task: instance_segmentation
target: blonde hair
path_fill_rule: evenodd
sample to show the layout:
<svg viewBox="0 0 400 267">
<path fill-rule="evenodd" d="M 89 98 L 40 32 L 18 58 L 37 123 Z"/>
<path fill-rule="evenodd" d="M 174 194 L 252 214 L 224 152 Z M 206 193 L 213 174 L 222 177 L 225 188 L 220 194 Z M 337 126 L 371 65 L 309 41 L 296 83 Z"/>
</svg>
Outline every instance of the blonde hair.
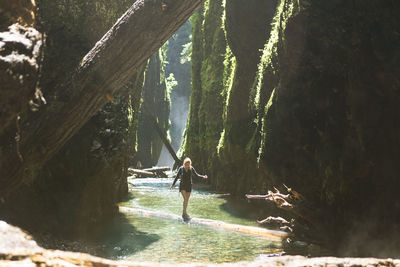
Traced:
<svg viewBox="0 0 400 267">
<path fill-rule="evenodd" d="M 191 159 L 188 157 L 186 157 L 183 162 L 183 164 L 184 166 L 186 162 L 190 162 L 191 165 Z"/>
</svg>

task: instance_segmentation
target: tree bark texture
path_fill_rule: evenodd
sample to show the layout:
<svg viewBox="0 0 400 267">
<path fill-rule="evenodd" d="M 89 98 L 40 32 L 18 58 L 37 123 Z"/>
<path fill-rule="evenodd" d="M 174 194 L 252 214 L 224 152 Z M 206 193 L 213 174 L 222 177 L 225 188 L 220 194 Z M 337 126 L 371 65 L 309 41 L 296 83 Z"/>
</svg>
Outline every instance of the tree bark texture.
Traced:
<svg viewBox="0 0 400 267">
<path fill-rule="evenodd" d="M 90 51 L 82 60 L 73 76 L 67 82 L 59 84 L 65 93 L 62 104 L 50 104 L 41 110 L 34 118 L 27 121 L 21 126 L 21 139 L 18 154 L 15 147 L 10 147 L 5 162 L 0 168 L 0 197 L 16 189 L 23 183 L 27 183 L 35 178 L 38 169 L 56 153 L 85 123 L 88 119 L 106 103 L 111 100 L 121 87 L 125 85 L 140 66 L 165 43 L 168 39 L 180 26 L 184 24 L 193 12 L 202 4 L 204 0 L 171 0 L 162 2 L 157 0 L 138 0 L 128 10 Z M 0 156 L 7 154 L 3 152 Z"/>
</svg>

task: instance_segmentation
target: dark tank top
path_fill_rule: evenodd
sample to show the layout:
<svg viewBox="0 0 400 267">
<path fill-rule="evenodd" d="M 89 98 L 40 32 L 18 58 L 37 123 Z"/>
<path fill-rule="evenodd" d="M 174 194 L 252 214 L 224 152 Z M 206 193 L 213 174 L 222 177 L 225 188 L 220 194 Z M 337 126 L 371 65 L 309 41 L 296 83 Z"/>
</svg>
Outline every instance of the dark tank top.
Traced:
<svg viewBox="0 0 400 267">
<path fill-rule="evenodd" d="M 203 176 L 198 174 L 192 165 L 188 171 L 185 171 L 184 167 L 182 165 L 178 170 L 177 175 L 174 180 L 173 184 L 174 186 L 176 182 L 180 177 L 181 181 L 181 184 L 187 184 L 191 185 L 193 183 L 192 178 L 192 174 L 194 174 L 199 177 L 203 177 Z"/>
</svg>

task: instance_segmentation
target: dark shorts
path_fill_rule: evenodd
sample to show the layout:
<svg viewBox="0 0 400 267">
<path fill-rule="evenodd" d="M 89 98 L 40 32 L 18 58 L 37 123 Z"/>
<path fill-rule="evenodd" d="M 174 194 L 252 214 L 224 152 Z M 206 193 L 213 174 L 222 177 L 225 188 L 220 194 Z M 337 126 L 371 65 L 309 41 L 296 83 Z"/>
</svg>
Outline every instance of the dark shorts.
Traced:
<svg viewBox="0 0 400 267">
<path fill-rule="evenodd" d="M 188 183 L 181 183 L 179 186 L 179 191 L 182 192 L 180 191 L 185 190 L 187 192 L 191 192 L 192 190 L 192 185 Z"/>
</svg>

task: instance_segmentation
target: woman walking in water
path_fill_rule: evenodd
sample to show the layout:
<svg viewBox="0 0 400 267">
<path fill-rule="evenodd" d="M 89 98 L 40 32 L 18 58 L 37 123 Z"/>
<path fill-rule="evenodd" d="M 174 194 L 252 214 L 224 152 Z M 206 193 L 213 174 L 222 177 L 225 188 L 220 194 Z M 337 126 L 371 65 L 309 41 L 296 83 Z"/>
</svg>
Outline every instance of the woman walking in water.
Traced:
<svg viewBox="0 0 400 267">
<path fill-rule="evenodd" d="M 197 173 L 195 169 L 191 166 L 191 159 L 189 158 L 185 158 L 183 162 L 183 166 L 181 166 L 178 170 L 177 174 L 170 188 L 171 189 L 173 189 L 178 178 L 180 178 L 181 181 L 179 187 L 179 191 L 180 191 L 182 195 L 184 200 L 183 205 L 183 212 L 182 217 L 185 221 L 190 220 L 190 217 L 187 213 L 187 208 L 192 188 L 192 174 L 202 178 L 207 179 L 207 175 L 201 175 Z"/>
</svg>

